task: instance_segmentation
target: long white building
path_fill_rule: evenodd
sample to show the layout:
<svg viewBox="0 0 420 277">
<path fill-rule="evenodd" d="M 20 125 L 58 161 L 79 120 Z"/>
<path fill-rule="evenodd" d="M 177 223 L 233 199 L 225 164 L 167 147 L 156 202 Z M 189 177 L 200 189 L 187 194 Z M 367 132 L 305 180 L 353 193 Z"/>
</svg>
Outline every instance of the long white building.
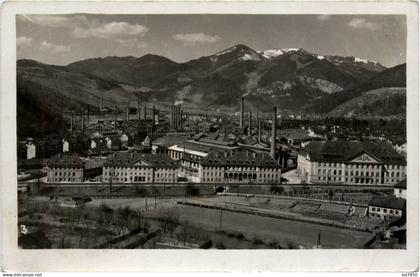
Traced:
<svg viewBox="0 0 420 277">
<path fill-rule="evenodd" d="M 298 155 L 298 165 L 297 172 L 303 182 L 311 184 L 338 184 L 361 185 L 393 185 L 401 181 L 406 178 L 406 162 L 405 158 L 395 151 L 391 145 L 382 142 L 378 143 L 362 142 L 331 141 L 325 142 L 310 142 Z"/>
<path fill-rule="evenodd" d="M 171 159 L 165 154 L 140 154 L 133 152 L 121 152 L 119 153 L 115 153 L 109 157 L 106 163 L 104 164 L 103 169 L 102 182 L 124 183 L 173 183 L 177 182 L 178 168 L 177 163 Z"/>
</svg>

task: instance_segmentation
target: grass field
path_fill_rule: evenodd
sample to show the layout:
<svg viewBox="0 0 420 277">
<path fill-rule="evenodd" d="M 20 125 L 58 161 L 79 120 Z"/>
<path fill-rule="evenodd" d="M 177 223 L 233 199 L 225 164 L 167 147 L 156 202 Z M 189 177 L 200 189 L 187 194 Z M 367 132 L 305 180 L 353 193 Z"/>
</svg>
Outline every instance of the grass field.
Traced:
<svg viewBox="0 0 420 277">
<path fill-rule="evenodd" d="M 373 236 L 371 233 L 333 227 L 313 223 L 248 214 L 189 206 L 178 205 L 176 201 L 184 201 L 185 197 L 167 198 L 141 197 L 143 198 L 95 198 L 90 202 L 86 203 L 82 211 L 82 222 L 89 221 L 89 226 L 102 226 L 98 220 L 103 217 L 98 212 L 104 204 L 115 211 L 125 207 L 141 212 L 152 230 L 159 228 L 161 224 L 155 220 L 163 217 L 168 210 L 175 212 L 179 218 L 180 224 L 177 233 L 182 232 L 183 226 L 188 226 L 188 233 L 194 233 L 194 238 L 189 240 L 190 243 L 199 245 L 210 239 L 222 248 L 232 249 L 245 248 L 253 249 L 258 248 L 278 248 L 270 245 L 277 245 L 281 248 L 297 248 L 301 246 L 312 249 L 316 244 L 320 233 L 321 237 L 321 244 L 323 248 L 361 248 Z M 291 214 L 308 216 L 340 221 L 350 220 L 346 213 L 346 206 L 331 203 L 323 204 L 306 201 L 297 201 L 293 199 L 285 199 L 262 197 L 215 196 L 213 197 L 187 197 L 186 201 L 196 201 L 213 205 L 225 205 L 256 209 L 261 211 L 278 212 L 286 212 Z M 89 232 L 84 233 L 84 238 L 79 240 L 76 233 L 67 231 L 66 241 L 74 247 L 89 247 L 89 242 L 93 238 Z M 49 213 L 54 212 L 55 202 L 46 197 L 34 197 L 30 200 L 44 204 L 39 207 L 46 206 L 42 220 L 52 219 Z M 55 247 L 60 244 L 63 228 L 55 232 L 49 231 L 55 242 Z M 170 243 L 172 236 L 162 235 L 160 239 L 163 247 L 171 248 Z M 60 218 L 72 218 L 73 209 L 65 209 L 69 211 L 59 216 L 50 222 L 59 222 Z M 114 213 L 114 218 L 111 223 L 118 227 L 118 213 Z M 153 239 L 149 248 L 159 247 Z M 135 226 L 136 220 L 135 217 L 130 224 Z M 220 217 L 222 224 L 220 229 Z M 238 239 L 237 236 L 243 237 Z M 169 242 L 165 243 L 169 238 Z"/>
<path fill-rule="evenodd" d="M 302 245 L 309 248 L 315 245 L 317 241 L 319 233 L 321 233 L 321 245 L 325 248 L 360 248 L 372 237 L 371 233 L 355 231 L 301 222 L 270 218 L 259 216 L 222 211 L 222 229 L 243 233 L 247 237 L 255 237 L 264 240 L 270 241 L 277 240 L 281 245 L 286 246 L 289 244 Z M 220 223 L 220 211 L 218 210 L 186 206 L 177 206 L 176 208 L 182 219 L 206 228 L 213 229 L 219 229 Z"/>
</svg>

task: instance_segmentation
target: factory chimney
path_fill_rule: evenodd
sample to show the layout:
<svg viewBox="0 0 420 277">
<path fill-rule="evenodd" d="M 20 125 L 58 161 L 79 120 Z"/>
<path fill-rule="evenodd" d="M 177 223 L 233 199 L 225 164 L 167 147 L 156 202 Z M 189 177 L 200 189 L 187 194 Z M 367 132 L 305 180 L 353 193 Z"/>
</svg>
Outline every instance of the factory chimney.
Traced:
<svg viewBox="0 0 420 277">
<path fill-rule="evenodd" d="M 90 106 L 88 103 L 87 108 L 87 122 L 88 126 L 89 124 L 90 120 L 89 122 L 90 112 Z"/>
<path fill-rule="evenodd" d="M 142 120 L 141 119 L 141 112 L 140 101 L 141 100 L 137 99 L 137 107 L 138 121 Z"/>
<path fill-rule="evenodd" d="M 174 129 L 178 129 L 178 106 L 174 106 L 174 110 L 173 121 L 174 119 L 173 125 Z"/>
<path fill-rule="evenodd" d="M 84 137 L 85 122 L 85 116 L 83 112 L 81 116 L 82 117 L 81 120 L 82 129 L 81 127 L 82 133 L 82 137 Z"/>
<path fill-rule="evenodd" d="M 250 111 L 249 114 L 249 118 L 248 131 L 248 135 L 251 136 L 252 132 L 252 111 Z"/>
<path fill-rule="evenodd" d="M 70 125 L 71 129 L 71 132 L 73 132 L 73 128 L 74 118 L 73 111 L 71 111 L 71 127 Z"/>
<path fill-rule="evenodd" d="M 181 110 L 180 113 L 180 128 L 183 129 L 183 110 Z"/>
<path fill-rule="evenodd" d="M 100 107 L 100 111 L 102 112 L 104 108 L 103 105 L 103 92 L 101 92 Z"/>
<path fill-rule="evenodd" d="M 272 132 L 271 136 L 272 136 L 271 142 L 270 155 L 273 159 L 275 159 L 276 141 L 276 133 L 277 111 L 277 107 L 274 107 L 273 110 L 272 127 Z"/>
<path fill-rule="evenodd" d="M 257 116 L 258 132 L 258 142 L 262 141 L 261 140 L 261 123 L 259 117 L 259 110 L 257 106 Z"/>
<path fill-rule="evenodd" d="M 115 110 L 114 117 L 114 132 L 116 130 L 117 120 L 117 110 Z"/>
<path fill-rule="evenodd" d="M 156 132 L 155 131 L 155 114 L 156 110 L 155 109 L 155 105 L 153 105 L 152 110 L 152 133 Z"/>
<path fill-rule="evenodd" d="M 244 97 L 241 97 L 240 113 L 240 128 L 243 128 L 244 126 L 244 121 L 243 123 L 244 119 Z"/>
</svg>

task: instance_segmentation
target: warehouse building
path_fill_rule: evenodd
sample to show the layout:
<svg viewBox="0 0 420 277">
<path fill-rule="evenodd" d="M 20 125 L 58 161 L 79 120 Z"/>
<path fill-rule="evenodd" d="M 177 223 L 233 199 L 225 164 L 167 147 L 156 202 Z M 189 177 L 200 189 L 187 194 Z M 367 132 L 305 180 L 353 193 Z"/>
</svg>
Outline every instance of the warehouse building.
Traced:
<svg viewBox="0 0 420 277">
<path fill-rule="evenodd" d="M 63 155 L 58 155 L 60 156 L 49 159 L 48 163 L 47 176 L 47 180 L 49 183 L 60 182 L 83 182 L 84 178 L 84 166 L 82 162 L 79 157 L 75 156 Z"/>
</svg>

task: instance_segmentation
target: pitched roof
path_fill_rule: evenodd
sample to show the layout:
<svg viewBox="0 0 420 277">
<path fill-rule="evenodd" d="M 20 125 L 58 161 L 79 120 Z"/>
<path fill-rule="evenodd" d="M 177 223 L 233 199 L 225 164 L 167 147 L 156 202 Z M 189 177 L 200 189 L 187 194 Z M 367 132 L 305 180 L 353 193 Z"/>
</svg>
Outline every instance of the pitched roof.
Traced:
<svg viewBox="0 0 420 277">
<path fill-rule="evenodd" d="M 176 144 L 180 145 L 185 141 L 188 139 L 186 137 L 174 136 L 161 136 L 163 137 L 159 137 L 153 140 L 152 139 L 152 144 L 158 146 L 166 148 Z"/>
<path fill-rule="evenodd" d="M 237 166 L 260 167 L 275 167 L 280 168 L 280 166 L 269 154 L 265 153 L 256 152 L 247 150 L 245 151 L 231 150 L 233 151 L 219 151 L 215 150 L 215 151 L 210 152 L 208 156 L 203 158 L 201 162 L 202 165 L 212 166 Z"/>
<path fill-rule="evenodd" d="M 59 155 L 59 156 L 52 158 L 48 160 L 48 167 L 53 168 L 82 168 L 84 167 L 83 163 L 78 156 L 74 155 Z"/>
<path fill-rule="evenodd" d="M 393 187 L 401 189 L 406 189 L 407 187 L 407 179 L 405 179 L 401 181 L 394 185 L 396 186 Z"/>
<path fill-rule="evenodd" d="M 369 206 L 373 206 L 378 207 L 396 209 L 401 210 L 405 209 L 406 201 L 405 199 L 401 198 L 385 196 L 374 196 L 369 202 Z"/>
<path fill-rule="evenodd" d="M 110 167 L 143 167 L 166 168 L 176 168 L 177 166 L 176 162 L 171 159 L 168 155 L 164 154 L 148 154 L 132 152 L 117 152 L 110 156 L 104 164 L 105 167 L 109 166 Z M 141 165 L 136 165 L 140 162 L 145 162 Z"/>
<path fill-rule="evenodd" d="M 362 154 L 365 153 L 381 161 L 385 164 L 394 164 L 405 165 L 406 161 L 404 157 L 399 154 L 391 145 L 384 142 L 361 142 L 339 141 L 328 141 L 324 142 L 316 141 L 312 141 L 302 150 L 309 155 L 312 161 L 325 162 L 345 162 Z"/>
<path fill-rule="evenodd" d="M 298 139 L 302 140 L 310 137 L 307 131 L 300 129 L 296 128 L 294 129 L 290 128 L 288 129 L 279 129 L 277 133 L 277 137 L 284 137 L 284 138 L 297 140 Z"/>
</svg>

